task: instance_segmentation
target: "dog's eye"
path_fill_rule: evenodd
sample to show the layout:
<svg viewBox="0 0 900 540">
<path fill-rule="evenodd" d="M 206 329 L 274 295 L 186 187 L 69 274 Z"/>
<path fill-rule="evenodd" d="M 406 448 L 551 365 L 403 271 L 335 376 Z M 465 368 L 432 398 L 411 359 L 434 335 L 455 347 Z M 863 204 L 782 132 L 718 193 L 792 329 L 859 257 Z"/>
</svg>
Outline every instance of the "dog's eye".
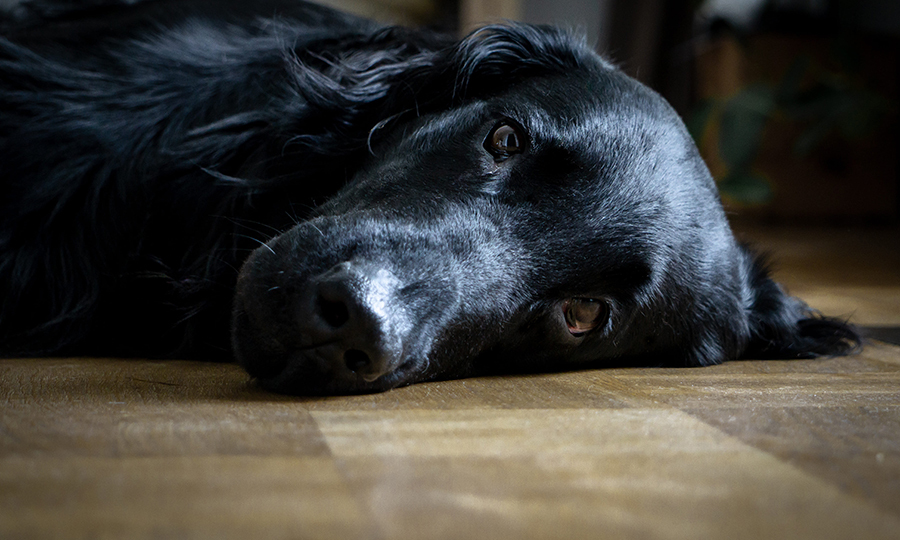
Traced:
<svg viewBox="0 0 900 540">
<path fill-rule="evenodd" d="M 506 122 L 501 122 L 494 126 L 484 142 L 484 146 L 487 151 L 493 155 L 496 160 L 501 161 L 507 158 L 511 155 L 522 151 L 524 140 L 517 128 Z"/>
<path fill-rule="evenodd" d="M 596 299 L 576 297 L 568 300 L 563 304 L 563 309 L 564 317 L 570 333 L 574 336 L 579 337 L 591 330 L 605 326 L 609 317 L 610 311 L 609 306 L 605 301 Z"/>
</svg>

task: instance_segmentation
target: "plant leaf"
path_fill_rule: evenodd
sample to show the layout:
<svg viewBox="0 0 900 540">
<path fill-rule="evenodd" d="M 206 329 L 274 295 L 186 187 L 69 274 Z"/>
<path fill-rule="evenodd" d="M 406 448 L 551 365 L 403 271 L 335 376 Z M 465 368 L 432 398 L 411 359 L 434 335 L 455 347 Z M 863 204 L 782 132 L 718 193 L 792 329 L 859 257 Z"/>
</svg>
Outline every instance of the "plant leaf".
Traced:
<svg viewBox="0 0 900 540">
<path fill-rule="evenodd" d="M 769 181 L 761 175 L 747 171 L 734 171 L 726 176 L 719 184 L 720 190 L 726 195 L 738 202 L 746 204 L 759 204 L 767 202 L 771 199 L 772 195 L 771 187 Z"/>
<path fill-rule="evenodd" d="M 695 143 L 699 145 L 708 125 L 709 125 L 718 106 L 717 100 L 710 98 L 700 101 L 693 107 L 686 121 L 686 126 Z"/>
<path fill-rule="evenodd" d="M 775 105 L 774 90 L 766 85 L 751 85 L 726 102 L 721 118 L 719 138 L 720 155 L 731 170 L 748 169 L 754 160 L 759 149 L 762 131 Z"/>
<path fill-rule="evenodd" d="M 775 97 L 779 103 L 789 102 L 795 99 L 800 90 L 800 86 L 804 76 L 811 65 L 811 60 L 809 56 L 805 55 L 801 55 L 794 60 L 785 73 L 778 86 L 777 92 Z"/>
</svg>

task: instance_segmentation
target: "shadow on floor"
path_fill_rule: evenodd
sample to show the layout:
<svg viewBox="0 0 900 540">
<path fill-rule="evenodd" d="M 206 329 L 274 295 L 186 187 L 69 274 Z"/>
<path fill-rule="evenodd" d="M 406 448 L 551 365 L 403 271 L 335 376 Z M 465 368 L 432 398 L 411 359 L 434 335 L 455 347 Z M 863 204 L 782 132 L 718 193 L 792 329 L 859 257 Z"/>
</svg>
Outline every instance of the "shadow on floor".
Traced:
<svg viewBox="0 0 900 540">
<path fill-rule="evenodd" d="M 864 336 L 869 339 L 873 339 L 889 343 L 895 345 L 900 345 L 900 326 L 865 326 L 860 328 Z"/>
</svg>

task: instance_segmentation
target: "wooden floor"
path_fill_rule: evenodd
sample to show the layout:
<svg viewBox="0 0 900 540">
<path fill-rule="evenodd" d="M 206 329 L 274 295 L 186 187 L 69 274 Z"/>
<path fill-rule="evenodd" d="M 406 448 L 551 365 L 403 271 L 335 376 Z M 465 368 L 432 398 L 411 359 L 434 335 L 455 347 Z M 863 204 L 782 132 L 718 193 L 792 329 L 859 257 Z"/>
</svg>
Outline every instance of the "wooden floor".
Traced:
<svg viewBox="0 0 900 540">
<path fill-rule="evenodd" d="M 614 369 L 576 373 L 475 379 L 419 385 L 378 395 L 321 399 L 287 398 L 258 391 L 238 367 L 220 364 L 99 359 L 0 360 L 0 538 L 295 539 L 528 539 L 532 538 L 835 539 L 900 539 L 900 347 L 873 342 L 857 357 L 811 361 L 747 361 L 701 369 Z M 781 261 L 780 275 L 790 288 L 830 314 L 845 315 L 888 334 L 900 327 L 900 240 L 894 231 L 766 230 L 748 234 Z"/>
</svg>

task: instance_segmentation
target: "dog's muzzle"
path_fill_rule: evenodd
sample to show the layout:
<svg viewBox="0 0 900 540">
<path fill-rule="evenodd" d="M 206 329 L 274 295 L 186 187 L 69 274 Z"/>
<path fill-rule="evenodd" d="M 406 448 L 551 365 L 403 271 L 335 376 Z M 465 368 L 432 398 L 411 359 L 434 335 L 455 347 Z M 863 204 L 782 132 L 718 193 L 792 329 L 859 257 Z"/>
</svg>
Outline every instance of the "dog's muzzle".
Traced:
<svg viewBox="0 0 900 540">
<path fill-rule="evenodd" d="M 411 310 L 402 301 L 403 283 L 391 271 L 366 262 L 344 261 L 319 274 L 305 279 L 300 283 L 292 283 L 293 277 L 285 276 L 273 283 L 250 272 L 242 278 L 234 316 L 233 342 L 238 358 L 251 375 L 257 377 L 264 386 L 276 391 L 309 393 L 378 390 L 392 387 L 402 381 L 403 372 L 415 367 L 417 354 Z"/>
<path fill-rule="evenodd" d="M 436 338 L 456 308 L 456 282 L 432 268 L 422 269 L 421 262 L 439 258 L 430 255 L 427 248 L 415 249 L 416 256 L 399 261 L 373 248 L 358 248 L 368 240 L 355 233 L 347 240 L 346 230 L 338 234 L 339 227 L 320 223 L 317 229 L 300 228 L 275 239 L 253 253 L 240 272 L 234 300 L 232 342 L 237 359 L 266 389 L 286 393 L 322 394 L 381 391 L 421 378 Z"/>
<path fill-rule="evenodd" d="M 495 222 L 475 210 L 450 211 L 413 223 L 383 220 L 379 215 L 360 213 L 349 216 L 322 217 L 302 223 L 255 250 L 240 270 L 234 298 L 232 342 L 236 359 L 268 390 L 297 394 L 328 394 L 382 391 L 405 384 L 449 376 L 465 376 L 474 356 L 497 340 L 507 313 L 519 302 L 513 295 L 522 290 L 519 262 L 525 260 L 514 243 L 499 231 Z"/>
</svg>

